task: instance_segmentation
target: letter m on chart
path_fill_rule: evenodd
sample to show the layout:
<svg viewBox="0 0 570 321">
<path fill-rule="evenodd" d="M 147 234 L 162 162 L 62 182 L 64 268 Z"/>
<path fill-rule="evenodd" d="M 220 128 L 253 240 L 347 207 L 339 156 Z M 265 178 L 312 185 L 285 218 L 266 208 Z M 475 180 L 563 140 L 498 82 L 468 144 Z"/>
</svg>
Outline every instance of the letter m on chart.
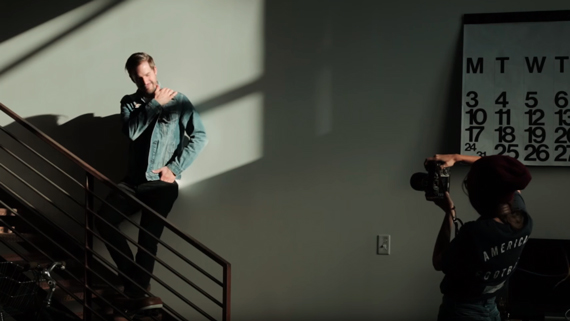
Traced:
<svg viewBox="0 0 570 321">
<path fill-rule="evenodd" d="M 467 73 L 483 73 L 483 59 L 482 57 L 478 57 L 476 63 L 474 63 L 474 58 L 467 58 Z"/>
</svg>

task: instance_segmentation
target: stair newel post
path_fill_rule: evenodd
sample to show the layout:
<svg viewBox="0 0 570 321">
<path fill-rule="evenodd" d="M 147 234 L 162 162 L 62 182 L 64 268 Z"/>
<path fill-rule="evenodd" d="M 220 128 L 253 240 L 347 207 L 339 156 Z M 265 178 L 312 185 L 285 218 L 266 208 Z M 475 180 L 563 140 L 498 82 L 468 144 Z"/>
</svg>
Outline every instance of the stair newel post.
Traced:
<svg viewBox="0 0 570 321">
<path fill-rule="evenodd" d="M 230 312 L 231 300 L 231 266 L 227 263 L 223 268 L 223 308 L 222 306 L 223 312 L 223 321 L 230 321 L 231 311 Z"/>
<path fill-rule="evenodd" d="M 92 232 L 94 228 L 93 216 L 91 211 L 94 211 L 94 198 L 92 193 L 94 192 L 94 178 L 90 173 L 86 173 L 85 190 L 85 244 L 84 279 L 84 297 L 83 320 L 88 321 L 92 321 L 92 314 L 90 309 L 92 306 L 92 294 L 89 288 L 92 288 L 92 283 L 90 270 L 92 267 L 93 255 L 91 251 L 93 248 L 93 237 Z"/>
</svg>

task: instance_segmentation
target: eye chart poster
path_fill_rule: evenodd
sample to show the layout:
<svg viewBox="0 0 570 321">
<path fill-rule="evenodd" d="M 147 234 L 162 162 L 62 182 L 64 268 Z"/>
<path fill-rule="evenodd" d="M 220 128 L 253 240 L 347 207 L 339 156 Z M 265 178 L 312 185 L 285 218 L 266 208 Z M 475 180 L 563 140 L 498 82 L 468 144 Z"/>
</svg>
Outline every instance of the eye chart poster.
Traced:
<svg viewBox="0 0 570 321">
<path fill-rule="evenodd" d="M 546 12 L 508 15 L 466 15 L 464 22 L 461 154 L 483 156 L 505 154 L 516 158 L 526 165 L 545 166 L 570 166 L 570 14 L 565 11 L 550 13 Z M 502 18 L 508 21 L 499 22 Z"/>
</svg>

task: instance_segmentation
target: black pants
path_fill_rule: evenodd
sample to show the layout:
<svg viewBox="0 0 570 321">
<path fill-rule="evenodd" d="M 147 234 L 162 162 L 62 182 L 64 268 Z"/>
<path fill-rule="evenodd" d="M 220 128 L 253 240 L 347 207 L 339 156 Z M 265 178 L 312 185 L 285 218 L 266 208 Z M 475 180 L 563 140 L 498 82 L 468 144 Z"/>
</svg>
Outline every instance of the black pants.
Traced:
<svg viewBox="0 0 570 321">
<path fill-rule="evenodd" d="M 134 196 L 161 215 L 166 218 L 178 196 L 178 184 L 159 181 L 152 181 L 139 184 L 120 183 L 119 187 L 126 192 Z M 95 223 L 100 235 L 114 246 L 118 251 L 105 244 L 119 270 L 127 275 L 137 284 L 144 288 L 149 285 L 151 277 L 117 251 L 123 252 L 128 258 L 133 259 L 133 254 L 125 237 L 101 220 L 96 218 Z M 141 210 L 141 206 L 113 191 L 106 197 L 106 202 L 124 214 L 129 216 Z M 164 225 L 159 218 L 146 210 L 142 210 L 140 226 L 159 239 L 163 231 Z M 100 217 L 118 229 L 119 225 L 125 218 L 104 203 L 99 212 Z M 146 249 L 156 257 L 158 241 L 143 231 L 139 229 L 138 244 Z M 153 257 L 139 248 L 134 261 L 141 267 L 152 274 L 155 261 Z M 119 274 L 125 287 L 125 292 L 129 297 L 136 298 L 144 296 L 144 292 Z"/>
</svg>

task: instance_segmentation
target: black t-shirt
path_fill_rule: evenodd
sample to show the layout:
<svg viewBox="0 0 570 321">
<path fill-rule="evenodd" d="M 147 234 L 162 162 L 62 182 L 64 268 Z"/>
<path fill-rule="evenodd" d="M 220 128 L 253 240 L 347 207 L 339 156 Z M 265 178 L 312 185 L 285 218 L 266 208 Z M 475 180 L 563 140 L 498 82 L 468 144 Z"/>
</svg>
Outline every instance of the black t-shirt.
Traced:
<svg viewBox="0 0 570 321">
<path fill-rule="evenodd" d="M 521 211 L 525 218 L 523 228 L 515 231 L 510 225 L 500 223 L 488 218 L 480 218 L 476 221 L 465 223 L 458 233 L 457 237 L 452 240 L 449 247 L 443 254 L 443 271 L 446 275 L 440 285 L 441 293 L 458 299 L 477 300 L 489 298 L 496 296 L 496 292 L 504 286 L 505 282 L 514 271 L 523 248 L 531 233 L 533 224 L 532 220 L 526 209 L 522 196 L 517 192 L 514 197 L 513 207 Z"/>
</svg>

